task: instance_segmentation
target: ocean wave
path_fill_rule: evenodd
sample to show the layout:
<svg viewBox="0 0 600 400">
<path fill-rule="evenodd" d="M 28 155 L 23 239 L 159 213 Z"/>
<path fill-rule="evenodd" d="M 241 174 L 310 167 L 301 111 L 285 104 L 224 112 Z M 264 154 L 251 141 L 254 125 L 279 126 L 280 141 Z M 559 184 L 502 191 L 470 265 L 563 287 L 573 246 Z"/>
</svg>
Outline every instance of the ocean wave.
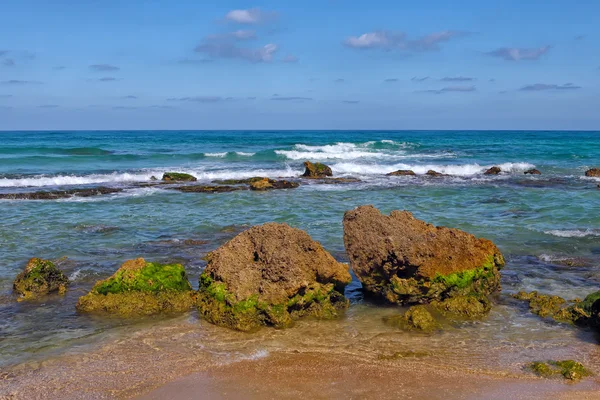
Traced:
<svg viewBox="0 0 600 400">
<path fill-rule="evenodd" d="M 568 238 L 578 238 L 592 236 L 597 237 L 595 236 L 600 236 L 600 229 L 591 229 L 586 229 L 562 230 L 552 230 L 544 231 L 545 234 L 547 234 L 559 237 Z"/>
<path fill-rule="evenodd" d="M 205 156 L 210 157 L 217 157 L 221 158 L 226 157 L 228 153 L 226 152 L 218 152 L 216 153 L 205 153 Z"/>
<path fill-rule="evenodd" d="M 481 174 L 491 166 L 483 166 L 479 164 L 446 165 L 428 164 L 410 164 L 402 163 L 391 165 L 367 164 L 345 163 L 338 163 L 331 166 L 334 173 L 367 175 L 380 174 L 386 174 L 398 170 L 411 170 L 418 174 L 424 174 L 431 169 L 441 173 L 456 176 L 471 176 Z M 513 173 L 522 171 L 536 167 L 528 163 L 504 163 L 497 165 L 505 172 Z"/>
<path fill-rule="evenodd" d="M 32 187 L 55 186 L 81 185 L 107 183 L 136 182 L 148 181 L 157 172 L 139 173 L 115 173 L 109 174 L 93 174 L 84 176 L 68 175 L 47 176 L 43 175 L 24 178 L 4 178 L 0 179 L 0 187 Z"/>
</svg>

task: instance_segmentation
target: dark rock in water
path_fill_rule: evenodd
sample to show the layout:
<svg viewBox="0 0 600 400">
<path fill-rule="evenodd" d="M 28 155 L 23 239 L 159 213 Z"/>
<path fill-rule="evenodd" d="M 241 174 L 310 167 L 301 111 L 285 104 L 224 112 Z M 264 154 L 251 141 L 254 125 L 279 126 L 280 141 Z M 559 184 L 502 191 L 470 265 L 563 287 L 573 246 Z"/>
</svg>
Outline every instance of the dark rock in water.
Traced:
<svg viewBox="0 0 600 400">
<path fill-rule="evenodd" d="M 347 265 L 338 262 L 304 231 L 292 228 L 286 224 L 268 223 L 243 232 L 221 247 L 207 255 L 208 265 L 200 277 L 197 307 L 201 315 L 211 323 L 243 331 L 249 331 L 264 325 L 287 328 L 295 319 L 305 316 L 312 316 L 320 318 L 334 318 L 347 308 L 348 302 L 343 295 L 344 288 L 351 280 Z"/>
<path fill-rule="evenodd" d="M 593 168 L 586 171 L 585 174 L 586 177 L 600 177 L 600 168 Z"/>
<path fill-rule="evenodd" d="M 124 190 L 120 188 L 96 187 L 98 188 L 71 189 L 67 190 L 49 191 L 28 192 L 16 193 L 0 193 L 0 199 L 19 200 L 52 200 L 76 197 L 91 197 L 122 192 Z"/>
<path fill-rule="evenodd" d="M 501 173 L 501 169 L 495 165 L 484 172 L 484 175 L 497 175 Z"/>
<path fill-rule="evenodd" d="M 299 183 L 285 180 L 275 180 L 266 178 L 262 178 L 264 179 L 254 181 L 250 183 L 250 190 L 261 191 L 277 189 L 290 189 L 299 187 Z"/>
<path fill-rule="evenodd" d="M 497 247 L 489 240 L 481 239 L 460 230 L 433 226 L 415 218 L 408 211 L 394 211 L 388 216 L 383 215 L 372 206 L 363 206 L 347 212 L 344 217 L 344 243 L 354 272 L 363 285 L 364 290 L 393 303 L 421 303 L 433 301 L 443 301 L 449 298 L 460 296 L 485 296 L 499 289 L 500 283 L 499 269 L 504 265 L 504 259 Z"/>
<path fill-rule="evenodd" d="M 301 176 L 309 178 L 319 178 L 330 177 L 334 175 L 330 167 L 324 164 L 320 163 L 314 163 L 314 164 L 309 161 L 305 161 L 304 163 L 305 169 L 305 173 Z"/>
<path fill-rule="evenodd" d="M 514 182 L 515 185 L 531 187 L 535 188 L 554 187 L 562 186 L 570 184 L 568 180 L 564 178 L 551 178 L 549 179 L 538 179 L 534 180 L 528 179 L 524 179 L 518 180 Z"/>
<path fill-rule="evenodd" d="M 171 182 L 186 182 L 197 181 L 197 178 L 189 174 L 185 173 L 168 172 L 163 174 L 162 180 L 164 181 Z"/>
<path fill-rule="evenodd" d="M 63 295 L 66 291 L 69 281 L 65 274 L 57 268 L 53 262 L 37 258 L 32 258 L 28 263 L 24 270 L 16 278 L 13 284 L 13 290 L 20 296 L 19 300 L 33 299 L 55 292 Z"/>
<path fill-rule="evenodd" d="M 194 185 L 185 186 L 169 187 L 166 189 L 174 190 L 186 193 L 220 193 L 237 191 L 242 190 L 247 190 L 247 187 L 235 186 L 228 186 L 224 185 L 220 186 L 195 185 Z"/>
<path fill-rule="evenodd" d="M 471 319 L 481 318 L 487 315 L 491 309 L 491 302 L 485 295 L 468 295 L 464 296 L 456 296 L 448 298 L 442 301 L 433 301 L 431 305 L 441 312 L 446 315 Z"/>
<path fill-rule="evenodd" d="M 215 184 L 226 185 L 231 185 L 246 184 L 248 185 L 254 182 L 260 181 L 266 178 L 264 177 L 253 177 L 251 178 L 241 179 L 237 179 L 215 180 L 211 182 Z"/>
<path fill-rule="evenodd" d="M 98 282 L 88 294 L 79 298 L 76 308 L 81 312 L 93 312 L 117 314 L 123 316 L 133 316 L 182 312 L 188 311 L 193 306 L 195 293 L 192 289 L 183 266 L 179 264 L 165 265 L 147 262 L 142 258 L 126 261 L 110 278 Z"/>
<path fill-rule="evenodd" d="M 385 175 L 388 176 L 416 176 L 415 172 L 411 170 L 396 170 L 398 171 L 391 172 Z"/>
<path fill-rule="evenodd" d="M 589 371 L 580 363 L 573 360 L 565 360 L 561 361 L 533 362 L 527 367 L 540 377 L 549 378 L 556 376 L 561 376 L 566 379 L 574 381 L 577 381 L 585 377 L 594 375 Z"/>
<path fill-rule="evenodd" d="M 151 176 L 150 179 L 152 181 L 157 181 L 158 179 L 157 180 L 156 176 Z"/>
<path fill-rule="evenodd" d="M 539 170 L 535 169 L 530 169 L 526 171 L 525 170 L 524 174 L 537 175 L 541 175 L 541 172 Z"/>
<path fill-rule="evenodd" d="M 393 325 L 406 330 L 417 330 L 425 332 L 431 332 L 440 329 L 440 325 L 425 305 L 411 306 L 403 315 L 388 318 L 384 321 L 388 324 Z"/>
<path fill-rule="evenodd" d="M 428 170 L 425 175 L 435 177 L 440 177 L 447 176 L 449 175 L 443 174 L 442 173 L 432 170 Z"/>
</svg>

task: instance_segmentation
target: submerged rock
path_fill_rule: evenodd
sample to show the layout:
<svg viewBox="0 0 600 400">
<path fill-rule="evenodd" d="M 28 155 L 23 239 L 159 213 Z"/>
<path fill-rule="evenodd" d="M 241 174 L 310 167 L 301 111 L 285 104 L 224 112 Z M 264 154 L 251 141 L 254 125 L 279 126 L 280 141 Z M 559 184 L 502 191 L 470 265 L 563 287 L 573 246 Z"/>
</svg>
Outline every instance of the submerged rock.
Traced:
<svg viewBox="0 0 600 400">
<path fill-rule="evenodd" d="M 398 171 L 391 172 L 385 175 L 388 176 L 416 176 L 416 174 L 414 171 L 410 170 L 396 170 Z"/>
<path fill-rule="evenodd" d="M 13 283 L 13 290 L 20 296 L 19 300 L 33 299 L 55 292 L 61 294 L 65 293 L 69 284 L 69 280 L 65 274 L 57 268 L 53 262 L 37 258 L 31 258 L 23 271 L 18 275 Z"/>
<path fill-rule="evenodd" d="M 431 332 L 440 329 L 440 325 L 425 305 L 411 306 L 403 315 L 389 318 L 385 321 L 390 324 L 406 330 L 417 330 L 425 332 Z"/>
<path fill-rule="evenodd" d="M 167 172 L 163 174 L 162 181 L 171 182 L 186 182 L 197 181 L 197 178 L 189 174 L 185 173 L 169 172 Z"/>
<path fill-rule="evenodd" d="M 539 293 L 535 291 L 529 293 L 522 291 L 512 296 L 519 300 L 527 301 L 531 312 L 543 318 L 551 318 L 558 322 L 567 323 L 571 323 L 582 326 L 590 326 L 600 328 L 600 291 L 589 294 L 583 301 L 577 300 L 568 301 L 558 296 L 552 296 Z"/>
<path fill-rule="evenodd" d="M 260 180 L 256 180 L 250 183 L 250 190 L 261 191 L 276 189 L 288 189 L 300 187 L 298 183 L 285 180 L 275 180 L 267 178 L 263 178 Z"/>
<path fill-rule="evenodd" d="M 0 199 L 17 200 L 51 200 L 78 197 L 90 197 L 123 192 L 122 188 L 95 187 L 97 188 L 85 188 L 64 190 L 48 191 L 27 192 L 15 193 L 0 193 Z"/>
<path fill-rule="evenodd" d="M 541 175 L 541 172 L 538 170 L 534 168 L 535 169 L 530 169 L 525 171 L 524 174 L 527 175 L 527 174 L 534 175 Z"/>
<path fill-rule="evenodd" d="M 501 168 L 497 167 L 498 166 L 493 166 L 484 172 L 484 175 L 497 175 L 501 173 Z"/>
<path fill-rule="evenodd" d="M 334 175 L 330 167 L 324 164 L 320 163 L 314 163 L 314 164 L 309 161 L 305 161 L 304 163 L 305 169 L 305 173 L 301 176 L 309 178 L 319 178 L 330 177 Z"/>
<path fill-rule="evenodd" d="M 226 185 L 233 185 L 246 184 L 248 185 L 252 183 L 266 179 L 265 177 L 251 177 L 253 178 L 239 179 L 233 179 L 215 180 L 211 182 L 215 184 Z"/>
<path fill-rule="evenodd" d="M 593 168 L 586 171 L 585 174 L 586 177 L 600 177 L 600 168 Z"/>
<path fill-rule="evenodd" d="M 243 232 L 221 247 L 208 255 L 208 265 L 200 277 L 197 306 L 201 315 L 211 323 L 243 331 L 253 330 L 261 326 L 287 327 L 297 318 L 308 316 L 323 318 L 334 318 L 347 308 L 348 302 L 343 295 L 344 288 L 351 280 L 347 265 L 338 262 L 304 231 L 290 227 L 286 224 L 268 223 Z"/>
<path fill-rule="evenodd" d="M 594 375 L 580 363 L 573 360 L 564 360 L 561 361 L 533 362 L 527 367 L 539 376 L 546 378 L 549 378 L 562 375 L 565 379 L 577 381 L 585 377 Z"/>
<path fill-rule="evenodd" d="M 79 298 L 76 308 L 81 312 L 101 312 L 118 314 L 124 316 L 149 315 L 160 313 L 166 313 L 185 312 L 193 306 L 195 293 L 192 289 L 183 266 L 179 264 L 166 265 L 147 262 L 142 258 L 126 261 L 112 276 L 105 280 L 97 282 L 88 294 Z"/>
<path fill-rule="evenodd" d="M 315 183 L 320 184 L 345 184 L 362 182 L 360 179 L 352 177 L 343 177 L 337 178 L 329 177 L 327 178 L 317 179 Z"/>
<path fill-rule="evenodd" d="M 499 269 L 504 265 L 504 259 L 497 247 L 489 240 L 481 239 L 460 230 L 433 226 L 415 218 L 408 211 L 394 211 L 388 216 L 383 215 L 372 206 L 363 206 L 347 212 L 344 217 L 344 242 L 353 270 L 363 285 L 364 290 L 387 301 L 398 304 L 423 303 L 433 301 L 439 301 L 458 296 L 485 296 L 499 289 L 500 285 Z"/>
<path fill-rule="evenodd" d="M 203 185 L 191 185 L 187 186 L 168 187 L 167 189 L 174 190 L 186 193 L 221 193 L 237 191 L 242 190 L 247 190 L 247 187 L 221 185 L 217 186 Z"/>
<path fill-rule="evenodd" d="M 465 295 L 463 296 L 456 296 L 448 298 L 442 301 L 436 301 L 432 302 L 432 306 L 434 307 L 444 314 L 451 316 L 472 319 L 481 318 L 488 314 L 491 309 L 491 302 L 485 295 Z"/>
</svg>

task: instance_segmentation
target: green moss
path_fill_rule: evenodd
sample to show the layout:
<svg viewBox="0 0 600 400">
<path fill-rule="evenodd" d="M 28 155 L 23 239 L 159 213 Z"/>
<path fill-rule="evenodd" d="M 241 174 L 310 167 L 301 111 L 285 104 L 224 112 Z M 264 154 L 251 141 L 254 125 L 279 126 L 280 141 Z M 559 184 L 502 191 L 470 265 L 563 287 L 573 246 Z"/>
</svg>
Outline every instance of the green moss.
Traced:
<svg viewBox="0 0 600 400">
<path fill-rule="evenodd" d="M 564 360 L 562 361 L 534 362 L 529 365 L 529 367 L 533 372 L 542 377 L 548 378 L 561 375 L 566 379 L 576 381 L 586 377 L 594 375 L 580 363 L 573 360 Z"/>
<path fill-rule="evenodd" d="M 472 319 L 481 318 L 488 314 L 491 309 L 491 304 L 488 298 L 482 295 L 468 295 L 466 296 L 457 296 L 448 298 L 441 302 L 433 302 L 432 305 L 443 313 L 464 318 Z"/>
<path fill-rule="evenodd" d="M 535 291 L 529 293 L 522 291 L 512 296 L 519 300 L 527 301 L 531 312 L 543 318 L 551 318 L 558 322 L 574 324 L 585 326 L 590 325 L 595 325 L 595 318 L 593 309 L 594 303 L 600 299 L 600 292 L 593 293 L 587 296 L 584 301 L 572 301 L 568 302 L 564 299 L 560 297 L 541 294 Z"/>
<path fill-rule="evenodd" d="M 441 327 L 427 307 L 422 305 L 410 307 L 405 313 L 399 316 L 395 316 L 384 319 L 384 322 L 388 324 L 404 330 L 416 330 L 424 332 L 432 332 L 441 328 Z"/>
<path fill-rule="evenodd" d="M 188 311 L 192 308 L 196 300 L 196 293 L 191 290 L 184 292 L 175 292 L 171 291 L 165 292 L 153 293 L 133 291 L 129 292 L 103 295 L 91 292 L 86 295 L 79 298 L 76 308 L 79 312 L 115 314 L 124 317 L 144 316 L 158 314 L 169 314 L 180 313 Z"/>
<path fill-rule="evenodd" d="M 107 280 L 99 282 L 92 290 L 96 293 L 105 295 L 109 293 L 121 293 L 131 291 L 136 291 L 157 293 L 163 291 L 187 291 L 191 290 L 191 286 L 189 282 L 184 267 L 179 264 L 165 265 L 147 262 L 144 267 L 137 269 L 130 269 L 122 268 Z"/>
<path fill-rule="evenodd" d="M 28 263 L 24 271 L 17 276 L 13 284 L 13 288 L 16 293 L 21 296 L 19 300 L 36 298 L 50 293 L 57 292 L 64 295 L 69 284 L 68 278 L 57 268 L 53 262 L 37 258 L 33 258 Z"/>
<path fill-rule="evenodd" d="M 203 273 L 200 277 L 197 305 L 199 312 L 211 323 L 242 331 L 251 331 L 265 325 L 281 328 L 290 326 L 294 320 L 306 316 L 312 316 L 325 319 L 337 317 L 342 310 L 346 308 L 348 304 L 347 300 L 342 295 L 335 291 L 333 284 L 323 285 L 316 284 L 315 287 L 307 288 L 303 293 L 299 293 L 283 304 L 270 304 L 259 299 L 257 294 L 245 299 L 238 301 L 234 295 L 228 291 L 224 283 L 215 281 L 208 273 Z"/>
</svg>

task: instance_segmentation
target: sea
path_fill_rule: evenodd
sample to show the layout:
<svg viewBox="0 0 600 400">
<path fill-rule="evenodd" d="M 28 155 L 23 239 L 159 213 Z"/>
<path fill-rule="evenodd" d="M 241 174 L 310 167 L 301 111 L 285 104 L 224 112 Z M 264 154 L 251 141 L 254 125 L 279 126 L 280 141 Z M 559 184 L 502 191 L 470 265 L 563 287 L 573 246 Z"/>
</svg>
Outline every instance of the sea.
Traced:
<svg viewBox="0 0 600 400">
<path fill-rule="evenodd" d="M 510 295 L 520 290 L 534 290 L 573 299 L 600 289 L 600 179 L 584 177 L 585 170 L 600 166 L 600 132 L 543 131 L 54 131 L 0 132 L 0 194 L 98 187 L 122 188 L 121 193 L 50 200 L 0 200 L 0 368 L 89 348 L 108 337 L 118 337 L 157 323 L 168 323 L 168 317 L 133 320 L 77 314 L 74 304 L 99 280 L 108 277 L 126 260 L 139 257 L 158 262 L 180 262 L 186 267 L 194 288 L 205 264 L 204 256 L 250 226 L 275 221 L 305 230 L 339 261 L 348 262 L 344 249 L 342 220 L 345 211 L 370 203 L 385 213 L 404 209 L 432 224 L 462 229 L 495 242 L 508 260 L 502 272 L 502 290 L 489 317 L 485 321 L 467 322 L 435 340 L 413 339 L 428 346 L 471 343 L 495 349 L 514 365 L 536 357 L 578 357 L 593 364 L 589 345 L 598 347 L 595 333 L 546 321 L 530 314 L 525 305 L 513 300 Z M 336 177 L 356 177 L 359 181 L 332 185 L 304 179 L 297 189 L 219 193 L 183 193 L 148 184 L 170 171 L 192 173 L 201 183 L 258 176 L 274 178 L 299 178 L 306 160 L 328 164 Z M 33 256 L 58 261 L 73 283 L 65 296 L 50 296 L 39 301 L 18 302 L 12 292 L 12 281 Z M 388 332 L 392 329 L 383 323 L 384 316 L 400 312 L 397 308 L 382 308 L 364 299 L 356 277 L 346 292 L 352 303 L 346 319 L 335 322 L 348 329 Z M 386 176 L 399 169 L 412 170 L 417 176 Z M 184 318 L 204 328 L 194 310 Z M 492 165 L 502 168 L 500 175 L 484 175 Z M 431 177 L 424 174 L 432 169 L 448 176 Z M 541 171 L 541 175 L 524 175 L 532 167 Z M 332 343 L 339 341 L 339 335 L 332 335 Z"/>
</svg>

